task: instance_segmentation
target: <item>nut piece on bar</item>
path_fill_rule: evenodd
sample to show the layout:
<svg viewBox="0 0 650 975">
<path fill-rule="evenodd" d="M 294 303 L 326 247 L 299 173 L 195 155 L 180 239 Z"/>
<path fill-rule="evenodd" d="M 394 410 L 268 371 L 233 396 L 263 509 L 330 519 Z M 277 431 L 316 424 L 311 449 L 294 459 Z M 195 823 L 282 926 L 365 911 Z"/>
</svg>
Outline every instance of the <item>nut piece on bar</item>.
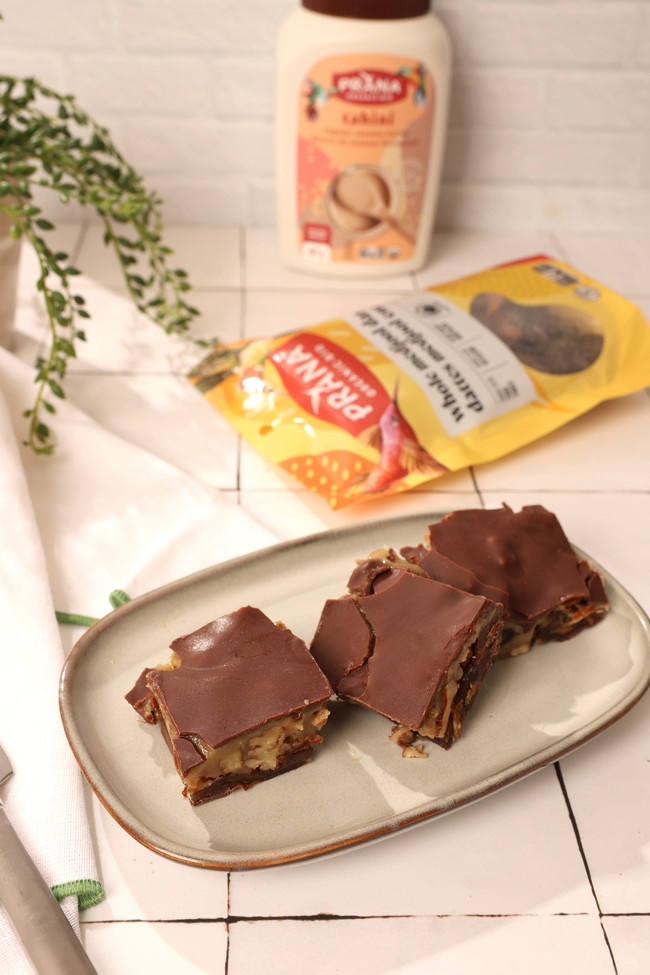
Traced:
<svg viewBox="0 0 650 975">
<path fill-rule="evenodd" d="M 375 710 L 400 726 L 398 743 L 409 746 L 407 729 L 448 748 L 460 734 L 464 719 L 478 689 L 498 651 L 501 640 L 503 607 L 485 598 L 459 590 L 402 567 L 380 566 L 378 559 L 375 565 L 361 566 L 358 572 L 368 571 L 363 595 L 352 593 L 326 601 L 310 649 L 340 698 Z"/>
<path fill-rule="evenodd" d="M 184 786 L 183 791 L 192 805 L 225 795 L 238 787 L 246 789 L 259 782 L 299 766 L 309 760 L 314 746 L 323 741 L 320 732 L 329 715 L 327 704 L 333 689 L 303 642 L 282 624 L 274 624 L 261 610 L 248 606 L 214 620 L 192 633 L 172 641 L 170 664 L 145 670 L 125 698 L 149 724 L 159 722 Z"/>
<path fill-rule="evenodd" d="M 504 504 L 500 509 L 474 509 L 455 511 L 429 527 L 426 546 L 401 550 L 401 554 L 433 577 L 465 588 L 459 572 L 466 571 L 484 586 L 493 587 L 491 597 L 503 603 L 505 610 L 502 656 L 512 656 L 529 651 L 534 642 L 566 640 L 601 620 L 608 610 L 609 605 L 602 578 L 586 561 L 578 559 L 556 516 L 540 505 L 525 506 L 517 513 Z M 469 590 L 487 595 L 489 591 L 475 586 Z"/>
</svg>

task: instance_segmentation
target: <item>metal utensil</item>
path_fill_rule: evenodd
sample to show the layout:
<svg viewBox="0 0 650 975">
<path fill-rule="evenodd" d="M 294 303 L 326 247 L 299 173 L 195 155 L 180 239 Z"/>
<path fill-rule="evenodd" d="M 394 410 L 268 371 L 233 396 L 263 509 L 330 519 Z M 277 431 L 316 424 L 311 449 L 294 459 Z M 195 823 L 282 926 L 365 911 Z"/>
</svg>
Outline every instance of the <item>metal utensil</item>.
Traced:
<svg viewBox="0 0 650 975">
<path fill-rule="evenodd" d="M 0 797 L 0 900 L 37 972 L 47 975 L 97 975 L 73 928 L 12 827 Z M 9 777 L 13 771 L 8 757 L 0 746 L 0 787 Z"/>
</svg>

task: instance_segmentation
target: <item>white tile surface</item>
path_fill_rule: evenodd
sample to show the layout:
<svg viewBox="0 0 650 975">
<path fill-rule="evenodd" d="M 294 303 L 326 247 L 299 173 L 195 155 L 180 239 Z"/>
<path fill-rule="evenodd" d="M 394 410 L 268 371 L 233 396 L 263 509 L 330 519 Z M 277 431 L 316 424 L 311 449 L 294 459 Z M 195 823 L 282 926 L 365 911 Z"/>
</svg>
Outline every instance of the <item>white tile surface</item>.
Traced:
<svg viewBox="0 0 650 975">
<path fill-rule="evenodd" d="M 368 279 L 352 278 L 324 277 L 320 275 L 303 273 L 286 268 L 280 261 L 275 230 L 268 228 L 261 228 L 247 231 L 245 245 L 245 285 L 251 289 L 264 288 L 298 292 L 313 290 L 340 292 L 344 294 L 350 292 L 369 291 Z M 411 275 L 392 275 L 376 281 L 384 281 L 388 283 L 391 290 L 411 291 L 413 287 Z"/>
<path fill-rule="evenodd" d="M 390 282 L 386 279 L 373 291 L 369 289 L 366 281 L 364 291 L 343 292 L 335 289 L 327 290 L 322 280 L 312 289 L 301 292 L 291 292 L 279 297 L 277 292 L 265 289 L 252 290 L 247 293 L 245 316 L 245 337 L 271 336 L 295 329 L 311 326 L 338 317 L 345 317 L 361 309 L 371 307 L 402 293 L 397 290 L 390 290 Z"/>
<path fill-rule="evenodd" d="M 227 288 L 239 288 L 242 284 L 242 267 L 243 231 L 237 227 L 184 227 L 173 225 L 166 232 L 165 239 L 173 251 L 171 262 L 174 267 L 192 268 L 192 283 L 194 287 Z"/>
<path fill-rule="evenodd" d="M 650 295 L 650 233 L 617 238 L 615 252 L 610 239 L 600 236 L 580 236 L 573 234 L 561 234 L 562 245 L 570 262 L 578 269 L 625 296 L 632 299 L 642 295 Z"/>
<path fill-rule="evenodd" d="M 618 975 L 646 975 L 650 953 L 650 916 L 645 916 L 628 916 L 608 917 L 604 919 L 603 924 L 608 937 L 614 958 L 616 962 Z"/>
<path fill-rule="evenodd" d="M 236 341 L 242 336 L 243 306 L 244 302 L 242 292 L 238 290 L 213 289 L 196 287 L 189 295 L 190 303 L 199 310 L 200 316 L 192 323 L 192 333 L 194 337 L 211 341 L 216 339 L 221 343 Z"/>
<path fill-rule="evenodd" d="M 515 917 L 496 918 L 455 916 L 450 917 L 351 920 L 283 921 L 257 922 L 232 926 L 230 936 L 229 975 L 249 975 L 253 972 L 262 972 L 266 975 L 282 975 L 309 960 L 309 970 L 315 975 L 329 975 L 333 972 L 353 972 L 357 975 L 503 975 L 504 971 L 540 975 L 613 975 L 611 960 L 597 919 L 590 917 Z"/>
<path fill-rule="evenodd" d="M 371 845 L 327 859 L 272 870 L 228 875 L 178 864 L 147 850 L 124 832 L 95 799 L 91 801 L 93 827 L 107 899 L 83 915 L 85 944 L 101 975 L 128 975 L 151 968 L 172 975 L 279 975 L 305 965 L 316 975 L 548 975 L 614 975 L 608 941 L 620 975 L 646 973 L 650 932 L 650 705 L 647 696 L 626 716 L 584 748 L 560 760 L 561 781 L 552 767 L 457 813 Z M 69 396 L 99 422 L 232 498 L 280 538 L 292 538 L 373 519 L 467 507 L 541 503 L 557 513 L 571 540 L 608 569 L 646 609 L 650 608 L 650 450 L 650 396 L 646 391 L 602 405 L 543 440 L 494 463 L 441 478 L 407 494 L 334 511 L 251 450 L 184 378 L 195 349 L 164 336 L 125 302 L 118 272 L 101 244 L 98 227 L 60 227 L 60 245 L 77 254 L 93 319 L 69 375 Z M 272 230 L 170 227 L 171 244 L 196 285 L 191 297 L 203 313 L 196 333 L 228 341 L 311 324 L 405 292 L 538 252 L 557 254 L 631 297 L 650 314 L 647 236 L 614 238 L 532 234 L 436 234 L 428 266 L 421 273 L 376 282 L 326 279 L 289 272 L 279 265 Z M 31 361 L 44 331 L 32 280 L 35 268 L 25 254 L 20 298 L 18 355 Z"/>
<path fill-rule="evenodd" d="M 234 916 L 276 916 L 281 902 L 283 915 L 296 916 L 332 914 L 347 916 L 490 915 L 515 914 L 595 913 L 596 908 L 554 769 L 550 767 L 500 793 L 439 820 L 428 822 L 395 837 L 309 865 L 299 865 L 260 873 L 232 875 L 230 909 Z"/>
<path fill-rule="evenodd" d="M 225 971 L 227 952 L 227 934 L 223 923 L 165 923 L 157 922 L 146 924 L 136 922 L 125 924 L 103 923 L 84 924 L 83 938 L 86 949 L 92 962 L 100 975 L 141 975 L 149 970 L 154 962 L 157 970 L 165 975 L 203 975 Z"/>
<path fill-rule="evenodd" d="M 543 253 L 552 256 L 557 255 L 557 245 L 551 234 L 531 233 L 498 234 L 493 232 L 477 233 L 460 233 L 438 232 L 433 235 L 430 259 L 426 266 L 414 275 L 419 288 L 430 288 L 465 275 L 481 271 L 499 264 Z"/>
<path fill-rule="evenodd" d="M 479 497 L 472 489 L 454 491 L 414 491 L 396 497 L 373 501 L 332 511 L 323 500 L 305 489 L 296 491 L 291 485 L 292 497 L 287 497 L 287 480 L 283 490 L 278 478 L 275 491 L 269 484 L 266 490 L 247 487 L 242 476 L 241 506 L 264 524 L 284 537 L 294 537 L 331 528 L 344 527 L 367 521 L 404 516 L 410 514 L 447 511 L 458 508 L 480 506 Z"/>
<path fill-rule="evenodd" d="M 541 439 L 496 461 L 475 467 L 475 475 L 479 489 L 492 492 L 500 490 L 526 490 L 531 482 L 531 471 L 533 471 L 536 490 L 579 491 L 644 490 L 650 481 L 650 451 L 645 447 L 650 421 L 650 396 L 646 390 L 598 406 Z M 620 464 L 621 451 L 626 461 Z"/>
<path fill-rule="evenodd" d="M 100 866 L 102 879 L 107 895 L 105 900 L 84 913 L 83 920 L 87 922 L 195 919 L 218 918 L 227 916 L 228 898 L 228 882 L 226 874 L 180 864 L 149 850 L 124 831 L 97 800 L 92 801 L 92 821 L 98 847 L 101 851 Z M 177 895 L 182 890 L 182 901 Z"/>
<path fill-rule="evenodd" d="M 562 760 L 562 769 L 569 797 L 589 865 L 591 877 L 601 910 L 606 913 L 650 912 L 650 816 L 650 776 L 648 769 L 650 762 L 650 701 L 645 697 L 628 715 L 606 732 L 592 749 L 570 755 Z M 612 824 L 623 824 L 614 829 Z"/>
</svg>

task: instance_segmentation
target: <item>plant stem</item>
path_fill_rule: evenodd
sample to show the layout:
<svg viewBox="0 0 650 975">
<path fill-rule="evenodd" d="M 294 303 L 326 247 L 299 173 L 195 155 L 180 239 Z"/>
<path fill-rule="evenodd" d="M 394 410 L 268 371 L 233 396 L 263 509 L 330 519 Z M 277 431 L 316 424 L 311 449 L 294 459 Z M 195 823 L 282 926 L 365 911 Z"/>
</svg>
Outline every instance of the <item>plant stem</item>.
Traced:
<svg viewBox="0 0 650 975">
<path fill-rule="evenodd" d="M 168 259 L 172 252 L 162 244 L 163 223 L 158 196 L 146 190 L 141 176 L 128 164 L 110 138 L 109 133 L 82 110 L 71 95 L 62 95 L 30 78 L 22 80 L 0 75 L 0 209 L 12 218 L 15 234 L 28 240 L 37 254 L 40 271 L 36 286 L 43 295 L 50 333 L 50 354 L 37 358 L 37 391 L 33 407 L 23 414 L 30 421 L 27 444 L 38 453 L 51 453 L 53 448 L 49 426 L 41 420 L 43 412 L 57 412 L 48 395 L 64 398 L 63 382 L 69 357 L 75 357 L 75 341 L 86 337 L 76 326 L 79 318 L 89 318 L 83 297 L 70 292 L 69 277 L 80 272 L 68 264 L 66 254 L 52 252 L 38 231 L 55 229 L 34 203 L 34 188 L 46 188 L 56 192 L 63 201 L 74 200 L 95 210 L 104 226 L 104 241 L 115 251 L 129 294 L 139 309 L 169 334 L 185 334 L 198 311 L 184 299 L 190 287 L 186 272 L 169 267 Z M 57 279 L 56 288 L 50 285 L 51 276 Z"/>
<path fill-rule="evenodd" d="M 63 380 L 65 376 L 67 359 L 76 355 L 74 347 L 76 337 L 82 337 L 84 333 L 78 333 L 74 327 L 75 312 L 79 299 L 71 294 L 66 271 L 59 267 L 59 286 L 70 318 L 65 318 L 58 309 L 48 282 L 54 261 L 54 256 L 43 240 L 36 232 L 30 220 L 22 219 L 18 214 L 20 206 L 10 206 L 0 203 L 0 209 L 12 217 L 17 235 L 26 239 L 33 248 L 39 263 L 39 274 L 37 280 L 37 288 L 43 296 L 50 337 L 48 357 L 37 359 L 36 392 L 33 407 L 24 411 L 23 416 L 29 419 L 28 434 L 24 443 L 38 453 L 52 453 L 54 447 L 50 441 L 50 429 L 41 419 L 43 410 L 54 413 L 54 408 L 45 396 L 49 392 L 61 398 L 62 390 L 56 378 Z M 63 340 L 65 345 L 65 355 L 61 355 Z M 27 205 L 25 201 L 18 198 L 23 208 Z M 64 327 L 69 334 L 64 338 L 62 331 Z"/>
</svg>

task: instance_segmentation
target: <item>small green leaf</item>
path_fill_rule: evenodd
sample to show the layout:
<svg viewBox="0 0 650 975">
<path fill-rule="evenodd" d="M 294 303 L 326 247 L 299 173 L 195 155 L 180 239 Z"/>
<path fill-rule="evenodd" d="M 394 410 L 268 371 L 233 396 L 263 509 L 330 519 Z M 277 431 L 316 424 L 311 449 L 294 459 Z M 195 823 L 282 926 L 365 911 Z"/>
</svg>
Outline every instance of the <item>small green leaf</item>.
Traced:
<svg viewBox="0 0 650 975">
<path fill-rule="evenodd" d="M 57 347 L 67 356 L 72 358 L 76 357 L 76 351 L 72 343 L 67 339 L 62 337 L 58 340 Z"/>
<path fill-rule="evenodd" d="M 50 430 L 48 426 L 42 422 L 36 424 L 34 432 L 38 440 L 42 442 L 46 441 L 50 435 Z"/>
</svg>

